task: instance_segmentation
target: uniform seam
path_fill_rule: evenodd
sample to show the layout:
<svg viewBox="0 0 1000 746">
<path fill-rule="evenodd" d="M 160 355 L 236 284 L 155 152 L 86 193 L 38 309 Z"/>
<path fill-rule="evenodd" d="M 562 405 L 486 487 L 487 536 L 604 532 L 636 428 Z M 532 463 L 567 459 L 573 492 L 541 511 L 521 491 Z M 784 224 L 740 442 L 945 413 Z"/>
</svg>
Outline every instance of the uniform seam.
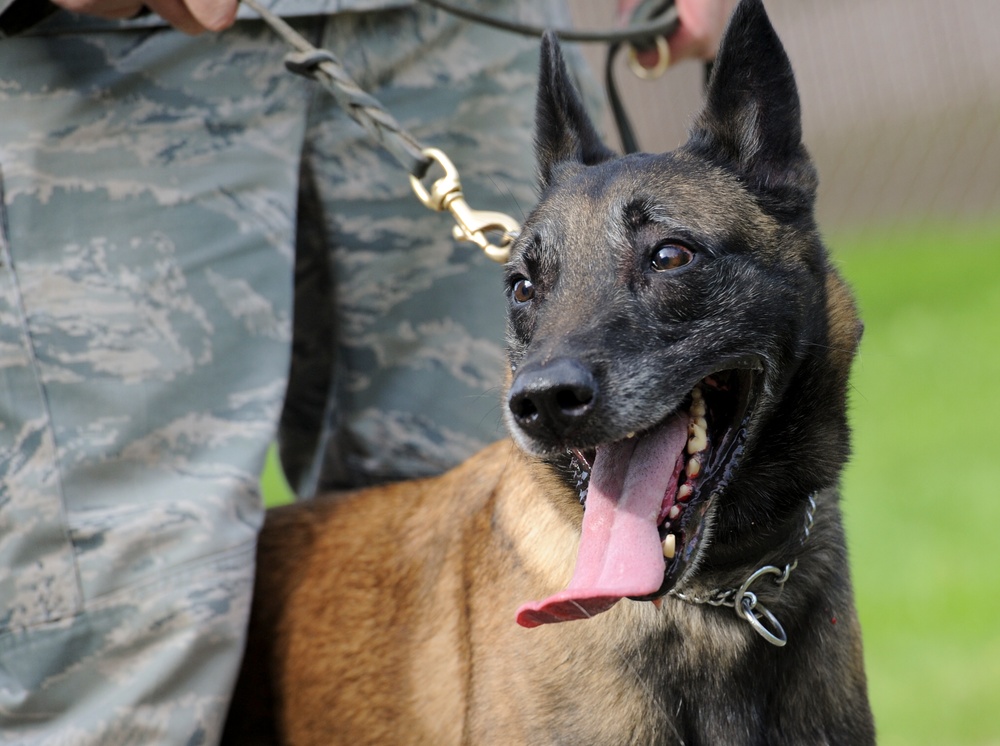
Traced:
<svg viewBox="0 0 1000 746">
<path fill-rule="evenodd" d="M 137 593 L 150 586 L 168 584 L 177 576 L 209 564 L 245 553 L 255 553 L 257 540 L 254 538 L 213 552 L 209 554 L 190 559 L 171 568 L 167 572 L 160 571 L 148 578 L 116 589 L 99 594 L 85 602 L 86 607 L 98 607 L 119 595 Z"/>
</svg>

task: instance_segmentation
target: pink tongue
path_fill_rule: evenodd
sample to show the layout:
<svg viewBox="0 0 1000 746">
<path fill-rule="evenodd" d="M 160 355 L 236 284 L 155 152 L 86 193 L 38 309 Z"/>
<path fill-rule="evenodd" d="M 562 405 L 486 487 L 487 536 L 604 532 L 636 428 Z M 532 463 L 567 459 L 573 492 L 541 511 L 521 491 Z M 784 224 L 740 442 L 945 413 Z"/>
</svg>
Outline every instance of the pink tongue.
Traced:
<svg viewBox="0 0 1000 746">
<path fill-rule="evenodd" d="M 517 622 L 526 627 L 591 617 L 608 609 L 623 597 L 650 595 L 662 586 L 665 565 L 657 523 L 666 492 L 676 490 L 675 467 L 687 443 L 686 418 L 674 417 L 659 429 L 640 439 L 632 438 L 598 449 L 590 478 L 576 567 L 572 580 L 566 589 L 542 601 L 524 604 L 517 612 Z"/>
</svg>

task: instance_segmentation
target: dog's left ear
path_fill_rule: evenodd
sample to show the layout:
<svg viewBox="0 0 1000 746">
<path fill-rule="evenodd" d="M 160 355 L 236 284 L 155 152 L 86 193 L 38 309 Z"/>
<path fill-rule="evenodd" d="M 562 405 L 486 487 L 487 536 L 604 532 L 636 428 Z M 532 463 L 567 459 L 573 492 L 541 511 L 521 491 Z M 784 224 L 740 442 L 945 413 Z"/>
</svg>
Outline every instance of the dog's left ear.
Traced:
<svg viewBox="0 0 1000 746">
<path fill-rule="evenodd" d="M 535 146 L 540 186 L 543 190 L 551 183 L 554 171 L 559 164 L 570 162 L 591 165 L 614 157 L 614 153 L 603 144 L 578 95 L 569 76 L 556 36 L 550 31 L 542 35 L 539 82 L 536 105 L 535 132 Z"/>
<path fill-rule="evenodd" d="M 790 62 L 760 0 L 742 0 L 735 10 L 724 35 L 709 84 L 705 108 L 695 122 L 687 148 L 740 175 L 753 190 L 764 197 L 775 196 L 774 203 L 788 206 L 790 197 L 800 207 L 811 209 L 818 180 L 802 141 L 799 99 Z"/>
</svg>

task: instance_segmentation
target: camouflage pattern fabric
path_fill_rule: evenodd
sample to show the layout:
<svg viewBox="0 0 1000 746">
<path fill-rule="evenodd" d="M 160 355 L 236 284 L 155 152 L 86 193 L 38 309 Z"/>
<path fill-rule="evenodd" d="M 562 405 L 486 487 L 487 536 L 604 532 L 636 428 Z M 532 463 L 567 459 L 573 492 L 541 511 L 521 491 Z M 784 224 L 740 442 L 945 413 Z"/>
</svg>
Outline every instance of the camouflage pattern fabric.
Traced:
<svg viewBox="0 0 1000 746">
<path fill-rule="evenodd" d="M 217 740 L 243 644 L 253 572 L 254 541 L 263 515 L 257 483 L 265 452 L 281 420 L 281 451 L 301 493 L 321 484 L 350 485 L 440 471 L 499 434 L 498 393 L 502 369 L 500 269 L 469 247 L 452 243 L 448 217 L 428 212 L 411 197 L 406 177 L 316 86 L 283 71 L 283 48 L 260 23 L 242 22 L 229 32 L 192 39 L 163 28 L 39 36 L 0 41 L 0 182 L 4 188 L 0 240 L 0 742 L 23 744 L 211 744 Z M 422 7 L 296 20 L 299 29 L 344 58 L 355 77 L 425 143 L 442 147 L 460 167 L 469 202 L 484 208 L 526 213 L 535 199 L 530 138 L 537 42 L 466 25 Z M 541 10 L 524 1 L 522 17 L 539 22 Z"/>
</svg>

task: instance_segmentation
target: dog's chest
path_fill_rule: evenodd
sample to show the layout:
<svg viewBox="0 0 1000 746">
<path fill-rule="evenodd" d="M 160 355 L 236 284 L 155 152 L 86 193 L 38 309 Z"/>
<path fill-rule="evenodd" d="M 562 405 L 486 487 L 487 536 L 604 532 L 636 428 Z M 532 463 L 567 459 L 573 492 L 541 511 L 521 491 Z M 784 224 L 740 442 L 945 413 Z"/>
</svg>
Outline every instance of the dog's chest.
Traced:
<svg viewBox="0 0 1000 746">
<path fill-rule="evenodd" d="M 480 667 L 473 695 L 472 719 L 484 728 L 470 740 L 481 744 L 493 742 L 619 744 L 741 743 L 739 734 L 717 734 L 717 723 L 711 727 L 714 737 L 724 735 L 733 740 L 710 740 L 698 711 L 704 707 L 703 699 L 728 700 L 731 693 L 724 690 L 728 671 L 739 665 L 746 639 L 727 624 L 714 624 L 701 609 L 668 601 L 659 610 L 651 603 L 625 600 L 608 612 L 593 619 L 520 631 L 505 653 L 494 647 L 489 666 Z"/>
</svg>

